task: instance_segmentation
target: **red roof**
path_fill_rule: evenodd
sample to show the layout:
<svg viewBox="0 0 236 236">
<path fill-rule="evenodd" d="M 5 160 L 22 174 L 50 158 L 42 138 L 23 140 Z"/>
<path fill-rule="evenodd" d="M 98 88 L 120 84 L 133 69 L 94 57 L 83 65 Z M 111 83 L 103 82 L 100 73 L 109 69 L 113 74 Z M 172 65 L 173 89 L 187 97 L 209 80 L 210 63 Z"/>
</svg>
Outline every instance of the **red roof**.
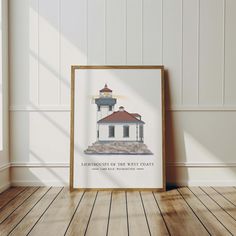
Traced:
<svg viewBox="0 0 236 236">
<path fill-rule="evenodd" d="M 102 92 L 112 92 L 112 90 L 107 87 L 107 84 L 105 84 L 104 88 L 99 91 Z"/>
<path fill-rule="evenodd" d="M 138 119 L 133 115 L 129 113 L 126 111 L 118 111 L 114 112 L 110 115 L 98 121 L 98 123 L 123 123 L 121 122 L 130 123 L 144 123 L 144 122 Z"/>
<path fill-rule="evenodd" d="M 141 117 L 141 115 L 137 113 L 129 113 L 135 117 Z"/>
</svg>

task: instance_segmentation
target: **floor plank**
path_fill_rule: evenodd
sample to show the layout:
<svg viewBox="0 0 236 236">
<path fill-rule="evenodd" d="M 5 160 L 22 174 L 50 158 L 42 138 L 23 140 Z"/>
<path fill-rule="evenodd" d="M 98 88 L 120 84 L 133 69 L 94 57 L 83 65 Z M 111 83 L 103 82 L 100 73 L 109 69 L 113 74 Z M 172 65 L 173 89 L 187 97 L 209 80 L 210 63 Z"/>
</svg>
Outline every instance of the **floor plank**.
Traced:
<svg viewBox="0 0 236 236">
<path fill-rule="evenodd" d="M 5 191 L 0 194 L 0 210 L 13 199 L 23 191 L 27 188 L 24 187 L 13 187 L 9 188 L 9 189 Z"/>
<path fill-rule="evenodd" d="M 202 235 L 236 235 L 236 189 L 232 187 L 227 187 L 223 188 L 217 187 L 193 187 L 189 188 L 185 187 L 165 192 L 159 193 L 131 191 L 126 192 L 124 191 L 88 191 L 84 192 L 78 191 L 70 192 L 68 188 L 26 187 L 28 188 L 12 188 L 0 194 L 0 236 L 8 235 L 12 236 L 25 235 L 79 235 L 98 236 L 106 235 L 110 236 L 125 235 L 135 236 L 156 235 Z"/>
<path fill-rule="evenodd" d="M 22 192 L 6 205 L 0 210 L 0 224 L 10 215 L 25 201 L 36 191 L 37 191 L 38 187 L 28 187 L 27 189 Z"/>
<path fill-rule="evenodd" d="M 14 229 L 9 235 L 14 236 L 23 235 L 27 235 L 40 218 L 50 205 L 55 199 L 62 189 L 63 188 L 59 188 L 55 187 L 49 190 L 37 204 L 22 220 Z"/>
<path fill-rule="evenodd" d="M 138 191 L 133 191 L 131 192 L 127 192 L 127 197 L 128 215 L 128 219 L 129 235 L 134 236 L 138 235 L 143 236 L 150 235 L 150 234 L 147 222 L 145 217 L 145 213 L 143 208 L 140 195 Z"/>
<path fill-rule="evenodd" d="M 58 235 L 56 236 L 64 235 L 65 232 L 73 215 L 76 208 L 83 194 L 83 192 L 79 192 L 75 191 L 74 192 L 70 192 L 68 188 L 64 188 L 42 217 L 33 228 L 30 232 L 29 235 L 35 235 L 33 236 L 40 235 L 38 236 L 47 235 Z"/>
<path fill-rule="evenodd" d="M 236 191 L 235 187 L 212 187 L 218 192 L 229 201 L 236 206 Z"/>
<path fill-rule="evenodd" d="M 236 220 L 236 207 L 229 201 L 216 191 L 213 188 L 209 187 L 201 187 L 202 190 L 208 195 L 221 207 L 230 215 Z"/>
<path fill-rule="evenodd" d="M 213 235 L 231 235 L 229 232 L 218 220 L 200 201 L 189 189 L 185 187 L 186 188 L 180 188 L 178 189 L 181 194 L 185 200 L 189 205 L 207 229 L 210 234 Z"/>
<path fill-rule="evenodd" d="M 169 235 L 169 234 L 164 221 L 157 204 L 155 200 L 154 196 L 152 192 L 148 192 L 144 191 L 146 192 L 141 192 L 141 194 L 145 210 L 149 226 L 151 234 L 152 235 Z"/>
<path fill-rule="evenodd" d="M 218 204 L 214 201 L 204 192 L 198 187 L 191 187 L 189 188 L 197 197 L 215 216 L 231 233 L 235 235 L 236 231 L 236 224 L 235 220 L 224 211 L 222 209 Z"/>
<path fill-rule="evenodd" d="M 95 201 L 96 201 L 97 193 L 96 191 L 88 191 L 87 193 L 86 191 L 81 202 L 78 208 L 75 213 L 70 225 L 66 233 L 66 235 L 85 235 L 89 221 L 93 208 Z"/>
<path fill-rule="evenodd" d="M 110 209 L 111 195 L 111 191 L 100 191 L 98 193 L 96 201 L 94 207 L 89 224 L 87 230 L 86 235 L 90 236 L 94 236 L 94 235 L 98 236 L 102 236 L 106 235 L 107 231 L 109 213 Z"/>
<path fill-rule="evenodd" d="M 0 228 L 1 236 L 4 236 L 9 234 L 12 230 L 22 219 L 34 206 L 46 193 L 49 189 L 48 187 L 44 187 L 40 188 L 36 191 L 23 203 L 8 217 L 0 224 Z"/>
<path fill-rule="evenodd" d="M 108 234 L 109 236 L 113 236 L 120 235 L 124 236 L 128 235 L 127 216 L 126 205 L 126 201 L 125 192 L 123 191 L 114 191 L 112 194 L 112 198 L 110 216 L 109 221 Z"/>
<path fill-rule="evenodd" d="M 173 190 L 161 193 L 156 193 L 154 194 L 159 205 L 166 222 L 168 228 L 172 236 L 173 235 L 180 235 L 178 236 L 187 235 L 199 235 L 203 236 L 205 235 L 209 235 L 205 228 L 204 227 L 185 202 L 177 190 Z"/>
</svg>

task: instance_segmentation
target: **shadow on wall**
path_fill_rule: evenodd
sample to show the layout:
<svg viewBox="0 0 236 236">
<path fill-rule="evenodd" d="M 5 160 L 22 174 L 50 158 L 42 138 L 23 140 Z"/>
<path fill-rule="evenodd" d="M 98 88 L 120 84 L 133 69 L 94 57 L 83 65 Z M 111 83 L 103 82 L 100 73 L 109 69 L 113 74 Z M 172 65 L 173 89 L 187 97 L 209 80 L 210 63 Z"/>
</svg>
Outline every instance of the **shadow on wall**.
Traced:
<svg viewBox="0 0 236 236">
<path fill-rule="evenodd" d="M 169 167 L 168 163 L 173 163 L 179 161 L 184 162 L 192 156 L 196 150 L 194 150 L 194 142 L 199 144 L 197 149 L 202 151 L 198 153 L 199 157 L 195 156 L 195 162 L 202 158 L 211 156 L 212 160 L 217 160 L 222 162 L 226 161 L 226 154 L 221 147 L 213 144 L 218 143 L 216 139 L 222 139 L 219 133 L 224 131 L 222 127 L 218 134 L 214 134 L 214 127 L 217 127 L 217 123 L 210 118 L 206 119 L 204 114 L 199 115 L 199 123 L 204 125 L 199 131 L 197 124 L 195 129 L 191 118 L 196 115 L 189 112 L 187 119 L 189 123 L 181 123 L 180 114 L 175 114 L 167 110 L 166 115 L 166 160 L 167 166 L 166 170 L 167 176 L 167 181 L 174 182 L 179 179 L 189 179 L 187 168 L 181 168 L 181 175 L 178 167 Z M 29 56 L 21 58 L 25 73 L 22 77 L 24 77 L 24 91 L 27 91 L 23 95 L 28 103 L 38 114 L 41 118 L 38 122 L 48 123 L 53 126 L 59 136 L 66 141 L 66 157 L 61 158 L 69 162 L 69 142 L 70 144 L 69 124 L 63 124 L 58 121 L 58 116 L 52 116 L 38 109 L 38 104 L 32 101 L 30 95 L 32 93 L 30 85 L 32 82 L 33 76 L 30 59 L 32 56 L 46 70 L 56 78 L 58 79 L 58 83 L 62 83 L 69 91 L 70 85 L 70 75 L 62 76 L 60 69 L 52 67 L 49 58 L 46 60 L 39 55 L 30 48 L 30 40 L 23 43 L 28 46 Z M 57 148 L 61 150 L 59 146 L 51 140 L 52 145 L 42 146 L 35 148 L 32 144 L 32 140 L 37 134 L 32 135 L 31 124 L 32 122 L 31 111 L 16 117 L 15 113 L 11 113 L 11 137 L 16 137 L 11 145 L 12 153 L 12 157 L 14 161 L 22 161 L 20 155 L 24 155 L 24 160 L 29 162 L 33 159 L 44 164 L 46 163 L 45 158 L 38 154 L 38 149 L 55 149 L 55 154 Z M 65 28 L 59 30 L 58 24 L 53 17 L 49 18 L 50 14 L 44 14 L 44 10 L 40 16 L 45 19 L 46 22 L 59 33 L 78 50 L 87 58 L 87 52 L 82 50 L 88 47 L 82 47 L 73 32 Z M 169 78 L 168 71 L 165 71 L 166 108 L 170 107 L 170 82 L 175 78 Z M 29 26 L 30 17 L 29 13 L 31 8 L 37 13 L 36 5 L 29 5 L 28 15 L 23 15 L 27 19 L 28 31 L 23 33 L 30 36 L 30 24 Z M 54 176 L 61 183 L 65 184 L 66 182 L 59 174 L 52 169 L 47 168 L 50 174 Z M 47 138 L 50 136 L 47 129 L 41 130 L 41 139 Z M 18 128 L 22 128 L 24 132 L 24 139 L 20 138 L 19 134 L 15 136 Z M 135 87 L 127 82 L 127 86 L 133 89 L 138 93 L 140 88 Z M 80 58 L 74 63 L 75 64 L 80 64 Z M 151 104 L 152 100 L 150 96 L 147 101 Z M 83 152 L 76 146 L 76 150 L 80 153 Z M 202 135 L 201 130 L 205 129 L 205 135 Z M 232 133 L 231 140 L 236 140 Z M 47 162 L 56 160 L 52 158 L 51 160 L 47 159 Z M 230 143 L 230 146 L 234 147 L 234 143 Z M 50 45 L 45 44 L 45 47 L 50 47 Z M 63 114 L 69 116 L 69 112 Z M 16 92 L 11 89 L 12 94 Z M 69 118 L 65 119 L 69 123 Z M 74 21 L 75 26 L 78 23 Z M 77 27 L 71 27 L 75 30 Z M 90 85 L 88 81 L 88 90 Z M 12 121 L 17 117 L 17 120 Z M 38 126 L 43 125 L 39 123 Z M 231 133 L 229 129 L 227 132 Z M 190 139 L 192 136 L 192 142 Z"/>
<path fill-rule="evenodd" d="M 175 134 L 176 127 L 175 126 L 173 113 L 168 110 L 171 106 L 171 99 L 170 92 L 171 94 L 169 83 L 170 80 L 168 70 L 164 70 L 165 90 L 165 138 L 166 160 L 166 178 L 167 184 L 171 185 L 175 185 L 176 181 L 180 179 L 180 178 L 183 178 L 187 180 L 188 178 L 188 173 L 186 168 L 183 168 L 181 172 L 181 177 L 179 175 L 179 173 L 177 169 L 169 166 L 169 163 L 173 163 L 179 160 L 178 159 L 178 158 L 176 150 L 178 143 L 175 142 L 178 141 L 174 138 L 178 135 Z M 183 155 L 184 161 L 186 161 L 186 155 Z M 185 150 L 183 146 L 181 147 L 184 151 Z M 183 137 L 183 134 L 180 136 Z M 180 133 L 178 136 L 179 137 Z"/>
</svg>

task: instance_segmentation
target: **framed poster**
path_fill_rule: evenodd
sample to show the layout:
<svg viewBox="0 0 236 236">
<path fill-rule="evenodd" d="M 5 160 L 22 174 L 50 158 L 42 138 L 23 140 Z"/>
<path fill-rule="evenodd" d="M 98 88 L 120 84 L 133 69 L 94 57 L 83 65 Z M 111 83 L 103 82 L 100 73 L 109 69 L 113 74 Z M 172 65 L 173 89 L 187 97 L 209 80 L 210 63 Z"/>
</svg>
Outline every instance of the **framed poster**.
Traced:
<svg viewBox="0 0 236 236">
<path fill-rule="evenodd" d="M 164 66 L 72 66 L 71 71 L 71 132 L 70 185 L 71 189 L 114 189 L 165 190 L 165 171 L 164 160 L 165 156 L 164 133 Z"/>
</svg>

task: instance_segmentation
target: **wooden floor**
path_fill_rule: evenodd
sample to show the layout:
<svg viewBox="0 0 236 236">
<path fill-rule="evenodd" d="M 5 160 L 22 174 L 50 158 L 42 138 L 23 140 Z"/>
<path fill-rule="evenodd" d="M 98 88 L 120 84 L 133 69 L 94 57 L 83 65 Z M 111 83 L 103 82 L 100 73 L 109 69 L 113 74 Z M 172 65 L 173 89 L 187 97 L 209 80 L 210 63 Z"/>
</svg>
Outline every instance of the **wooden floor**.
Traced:
<svg viewBox="0 0 236 236">
<path fill-rule="evenodd" d="M 183 236 L 190 235 L 236 235 L 236 189 L 233 187 L 216 188 L 210 187 L 201 187 L 181 188 L 170 190 L 164 193 L 142 192 L 132 191 L 134 192 L 113 192 L 107 191 L 69 192 L 68 188 L 30 187 L 14 187 L 0 194 L 0 236 L 13 235 L 17 236 L 26 235 L 55 236 L 66 235 L 92 235 L 90 236 L 111 235 L 119 236 L 128 235 L 136 236 L 155 235 L 179 235 Z"/>
</svg>

